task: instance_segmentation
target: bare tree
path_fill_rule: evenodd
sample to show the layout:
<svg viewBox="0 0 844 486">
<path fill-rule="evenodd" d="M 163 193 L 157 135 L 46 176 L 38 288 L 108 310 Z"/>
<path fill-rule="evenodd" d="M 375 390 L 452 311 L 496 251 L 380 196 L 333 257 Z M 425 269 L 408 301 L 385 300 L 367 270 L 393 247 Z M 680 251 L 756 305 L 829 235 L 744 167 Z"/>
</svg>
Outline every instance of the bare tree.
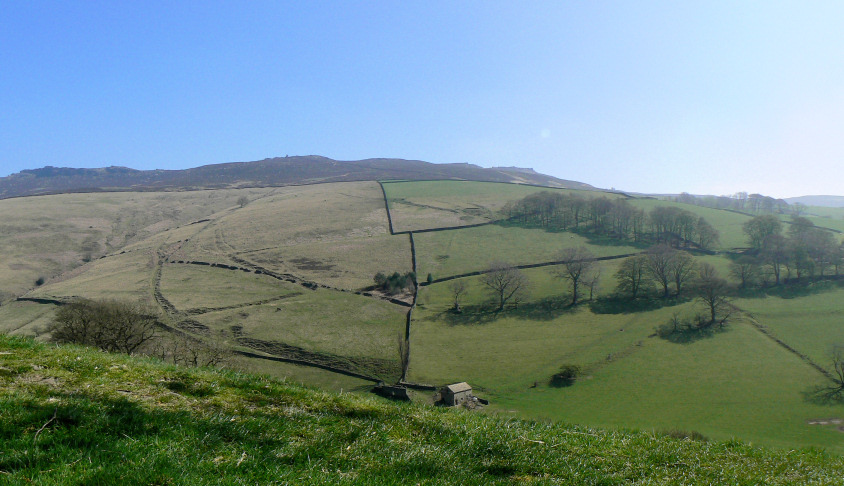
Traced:
<svg viewBox="0 0 844 486">
<path fill-rule="evenodd" d="M 832 383 L 824 387 L 819 390 L 825 395 L 827 399 L 831 399 L 840 400 L 844 395 L 844 346 L 836 345 L 830 350 L 830 358 L 832 366 L 832 372 L 831 377 Z"/>
<path fill-rule="evenodd" d="M 246 206 L 250 201 L 247 196 L 243 195 L 237 199 L 237 204 L 242 208 Z"/>
<path fill-rule="evenodd" d="M 628 293 L 632 299 L 635 299 L 640 293 L 648 288 L 651 284 L 650 276 L 647 270 L 648 266 L 648 258 L 643 255 L 637 255 L 626 258 L 622 262 L 615 274 L 615 277 L 618 282 L 618 289 L 623 292 Z"/>
<path fill-rule="evenodd" d="M 705 327 L 711 326 L 717 324 L 722 328 L 731 315 L 733 306 L 727 296 L 728 285 L 725 279 L 719 277 L 715 268 L 710 263 L 703 263 L 699 268 L 697 285 L 698 293 L 698 297 L 709 312 L 709 322 L 705 323 Z"/>
<path fill-rule="evenodd" d="M 497 310 L 501 311 L 507 303 L 513 301 L 517 303 L 526 294 L 529 281 L 520 270 L 513 266 L 506 263 L 498 262 L 492 264 L 482 278 L 482 283 L 490 289 L 494 296 L 498 304 Z"/>
<path fill-rule="evenodd" d="M 720 239 L 720 235 L 717 229 L 714 228 L 702 215 L 697 222 L 696 232 L 698 241 L 698 245 L 702 248 L 708 248 L 717 244 Z"/>
<path fill-rule="evenodd" d="M 583 279 L 583 286 L 589 289 L 589 300 L 592 301 L 594 297 L 595 292 L 599 290 L 600 279 L 602 274 L 600 265 L 595 265 L 587 274 Z"/>
<path fill-rule="evenodd" d="M 452 310 L 456 313 L 462 312 L 460 305 L 460 303 L 465 294 L 467 290 L 464 280 L 457 279 L 452 282 L 449 286 L 452 298 L 453 304 Z"/>
<path fill-rule="evenodd" d="M 231 358 L 231 351 L 223 344 L 217 341 L 207 341 L 187 335 L 179 335 L 171 334 L 160 339 L 155 351 L 155 355 L 166 361 L 170 361 L 174 364 L 195 367 L 214 367 L 227 365 Z"/>
<path fill-rule="evenodd" d="M 759 250 L 763 249 L 767 246 L 767 242 L 769 238 L 775 235 L 780 235 L 782 230 L 782 223 L 776 216 L 770 215 L 761 215 L 753 218 L 743 224 L 743 230 L 747 236 L 748 242 L 752 248 Z"/>
<path fill-rule="evenodd" d="M 755 258 L 747 256 L 743 256 L 730 264 L 730 276 L 739 281 L 739 286 L 743 289 L 753 285 L 758 281 L 760 271 L 759 266 Z"/>
<path fill-rule="evenodd" d="M 674 249 L 667 245 L 658 245 L 649 249 L 645 254 L 647 258 L 647 268 L 649 276 L 663 288 L 663 297 L 669 297 L 669 287 L 672 280 L 671 266 L 671 262 L 677 250 Z"/>
<path fill-rule="evenodd" d="M 580 290 L 579 286 L 584 280 L 588 280 L 588 276 L 596 264 L 594 255 L 586 247 L 580 246 L 575 248 L 567 248 L 558 253 L 557 260 L 563 262 L 555 272 L 557 277 L 568 281 L 570 285 L 572 294 L 571 305 L 576 305 L 578 300 Z"/>
<path fill-rule="evenodd" d="M 668 271 L 675 285 L 676 295 L 679 296 L 681 292 L 684 283 L 688 281 L 692 276 L 697 267 L 697 263 L 692 255 L 684 251 L 678 251 L 673 254 L 668 263 Z"/>
<path fill-rule="evenodd" d="M 104 351 L 125 353 L 129 355 L 133 354 L 156 337 L 158 329 L 157 313 L 148 306 L 140 302 L 127 302 L 111 300 L 79 300 L 58 308 L 54 319 L 49 328 L 51 339 L 57 342 L 73 343 L 96 347 Z"/>
</svg>

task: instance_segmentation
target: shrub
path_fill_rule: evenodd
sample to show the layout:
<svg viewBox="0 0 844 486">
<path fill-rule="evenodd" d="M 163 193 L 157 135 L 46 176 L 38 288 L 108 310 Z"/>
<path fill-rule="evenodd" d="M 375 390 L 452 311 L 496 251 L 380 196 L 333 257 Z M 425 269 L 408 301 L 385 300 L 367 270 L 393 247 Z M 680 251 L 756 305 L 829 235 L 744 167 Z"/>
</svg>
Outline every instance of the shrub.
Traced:
<svg viewBox="0 0 844 486">
<path fill-rule="evenodd" d="M 559 372 L 553 375 L 551 379 L 551 385 L 557 387 L 563 387 L 572 385 L 577 379 L 581 372 L 580 366 L 572 364 L 568 364 L 561 367 Z"/>
<path fill-rule="evenodd" d="M 376 288 L 390 295 L 394 295 L 412 287 L 415 283 L 415 272 L 409 272 L 402 274 L 395 272 L 392 275 L 388 276 L 382 272 L 378 272 L 374 277 Z"/>
<path fill-rule="evenodd" d="M 118 352 L 131 355 L 155 338 L 157 331 L 157 314 L 139 302 L 124 302 L 112 300 L 78 300 L 69 304 L 59 307 L 49 329 L 53 341 L 64 343 L 72 343 L 96 347 L 106 352 Z"/>
</svg>

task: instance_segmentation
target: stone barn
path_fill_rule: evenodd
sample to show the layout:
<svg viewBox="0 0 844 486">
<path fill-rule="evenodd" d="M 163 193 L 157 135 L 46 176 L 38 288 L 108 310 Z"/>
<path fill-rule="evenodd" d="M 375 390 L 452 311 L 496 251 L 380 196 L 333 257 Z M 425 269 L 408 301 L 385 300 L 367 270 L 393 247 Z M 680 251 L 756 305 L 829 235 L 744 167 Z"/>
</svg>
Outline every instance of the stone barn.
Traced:
<svg viewBox="0 0 844 486">
<path fill-rule="evenodd" d="M 466 382 L 462 382 L 443 387 L 441 391 L 441 396 L 443 404 L 447 406 L 457 406 L 463 404 L 472 400 L 472 389 Z"/>
</svg>

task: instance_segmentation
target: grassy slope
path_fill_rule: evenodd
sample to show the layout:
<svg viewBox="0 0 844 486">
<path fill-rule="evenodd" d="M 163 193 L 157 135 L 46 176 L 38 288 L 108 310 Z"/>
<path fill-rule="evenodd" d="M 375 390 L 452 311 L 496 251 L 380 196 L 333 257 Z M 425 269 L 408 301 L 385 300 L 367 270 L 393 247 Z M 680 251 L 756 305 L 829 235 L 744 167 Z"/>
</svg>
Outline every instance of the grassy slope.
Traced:
<svg viewBox="0 0 844 486">
<path fill-rule="evenodd" d="M 604 245 L 591 243 L 588 238 L 568 232 L 550 232 L 540 229 L 527 229 L 516 227 L 504 227 L 497 225 L 488 225 L 479 227 L 437 232 L 415 234 L 414 238 L 417 251 L 417 262 L 418 274 L 423 278 L 429 273 L 438 278 L 487 269 L 492 261 L 502 261 L 516 265 L 554 261 L 562 249 L 580 246 L 585 246 L 597 256 L 606 256 L 635 253 L 643 250 L 625 245 Z"/>
<path fill-rule="evenodd" d="M 513 184 L 502 184 L 466 181 L 426 181 L 422 182 L 407 182 L 385 183 L 384 188 L 390 203 L 394 231 L 403 231 L 483 223 L 497 218 L 495 212 L 502 208 L 508 201 L 520 199 L 532 193 L 543 191 L 556 191 L 587 195 L 605 195 L 609 197 L 619 197 L 615 195 L 591 191 L 545 188 Z"/>
<path fill-rule="evenodd" d="M 752 217 L 750 216 L 733 212 L 686 204 L 663 201 L 652 199 L 636 199 L 631 201 L 632 205 L 649 212 L 655 207 L 660 206 L 672 206 L 687 210 L 699 216 L 703 216 L 706 220 L 720 232 L 720 239 L 719 244 L 716 249 L 724 249 L 728 250 L 732 248 L 743 247 L 747 247 L 746 237 L 742 230 L 742 225 Z"/>
<path fill-rule="evenodd" d="M 653 336 L 654 327 L 667 321 L 673 312 L 692 312 L 694 302 L 644 312 L 596 314 L 585 305 L 573 311 L 552 300 L 550 309 L 535 303 L 553 296 L 550 277 L 543 281 L 540 269 L 527 272 L 538 285 L 531 302 L 497 316 L 488 310 L 478 314 L 471 308 L 486 298 L 478 282 L 471 282 L 467 309 L 461 317 L 450 315 L 446 283 L 423 288 L 420 309 L 414 314 L 410 379 L 422 381 L 469 381 L 494 401 L 494 409 L 523 416 L 604 426 L 694 430 L 719 439 L 738 437 L 775 447 L 822 446 L 843 453 L 842 433 L 833 426 L 808 425 L 808 421 L 821 418 L 844 418 L 844 406 L 814 404 L 807 394 L 825 381 L 821 374 L 776 344 L 746 322 L 736 321 L 727 331 L 689 344 L 671 343 Z M 558 390 L 547 385 L 550 377 L 562 365 L 571 363 L 583 366 L 585 377 L 573 386 Z M 812 336 L 821 338 L 823 329 L 813 329 Z"/>
<path fill-rule="evenodd" d="M 844 298 L 844 290 L 839 286 L 828 284 L 815 285 L 812 292 L 807 295 L 789 296 L 787 298 L 772 296 L 742 299 L 737 302 L 741 307 L 751 313 L 759 323 L 769 328 L 772 333 L 822 366 L 830 367 L 829 353 L 833 345 L 844 345 L 844 327 L 842 321 L 841 303 Z"/>
<path fill-rule="evenodd" d="M 31 288 L 38 277 L 52 277 L 80 265 L 85 254 L 83 247 L 93 248 L 93 257 L 121 249 L 126 245 L 139 241 L 174 227 L 204 218 L 227 207 L 235 206 L 237 198 L 244 195 L 253 200 L 270 192 L 269 188 L 232 190 L 159 193 L 115 193 L 69 194 L 0 200 L 0 300 L 22 293 Z"/>
<path fill-rule="evenodd" d="M 651 336 L 675 311 L 687 316 L 696 310 L 693 302 L 635 313 L 621 313 L 598 306 L 593 313 L 587 304 L 576 310 L 565 308 L 565 285 L 553 277 L 553 267 L 526 271 L 533 283 L 532 297 L 518 309 L 496 316 L 485 303 L 488 298 L 479 278 L 465 278 L 470 291 L 463 305 L 469 309 L 458 317 L 446 311 L 450 308 L 449 282 L 422 288 L 414 318 L 410 378 L 424 382 L 469 381 L 494 400 L 494 410 L 517 411 L 518 415 L 599 425 L 692 429 L 720 439 L 738 436 L 774 446 L 817 445 L 844 452 L 836 426 L 809 426 L 806 421 L 824 417 L 844 417 L 844 406 L 821 406 L 808 399 L 807 392 L 825 380 L 819 373 L 746 323 L 737 322 L 728 332 L 682 346 Z M 421 276 L 430 271 L 435 278 L 483 268 L 490 260 L 509 258 L 518 264 L 545 260 L 570 240 L 580 244 L 589 243 L 578 235 L 488 225 L 484 227 L 415 235 Z M 829 337 L 840 334 L 834 326 L 836 299 L 827 294 L 789 299 L 742 300 L 738 302 L 789 344 L 817 359 L 823 359 Z M 721 231 L 721 248 L 745 246 L 741 226 L 749 216 L 681 204 L 683 208 L 702 215 Z M 584 366 L 587 378 L 568 389 L 549 388 L 550 375 L 567 362 Z M 606 294 L 615 288 L 613 276 L 617 262 L 603 263 L 601 292 Z M 711 263 L 726 277 L 729 260 L 722 256 L 702 256 L 697 259 Z M 645 209 L 674 203 L 636 199 L 633 204 Z M 595 254 L 621 253 L 622 247 L 593 246 Z M 800 325 L 792 324 L 799 315 Z"/>
<path fill-rule="evenodd" d="M 396 405 L 365 397 L 318 392 L 264 377 L 163 366 L 152 361 L 129 359 L 74 347 L 51 347 L 25 339 L 0 336 L 0 474 L 6 484 L 122 483 L 127 484 L 499 484 L 530 481 L 540 484 L 618 484 L 632 482 L 654 484 L 838 484 L 844 471 L 844 460 L 816 451 L 779 451 L 754 448 L 740 442 L 704 443 L 645 434 L 511 420 L 413 405 Z"/>
<path fill-rule="evenodd" d="M 194 192 L 188 202 L 205 203 L 221 210 L 208 216 L 209 221 L 170 228 L 165 225 L 150 237 L 127 245 L 120 251 L 71 271 L 28 293 L 27 297 L 54 298 L 70 297 L 152 299 L 160 252 L 171 255 L 169 259 L 221 263 L 242 267 L 239 258 L 279 272 L 286 272 L 327 285 L 354 288 L 370 285 L 375 271 L 410 271 L 411 265 L 408 236 L 390 236 L 382 193 L 376 182 L 363 182 L 268 189 L 250 198 L 250 203 L 242 208 L 230 200 L 235 191 Z M 404 330 L 406 308 L 375 299 L 324 289 L 314 292 L 300 285 L 237 270 L 164 262 L 161 268 L 160 293 L 180 311 L 192 311 L 188 314 L 169 316 L 172 326 L 187 317 L 209 327 L 205 336 L 235 344 L 231 329 L 239 325 L 242 336 L 269 341 L 279 341 L 313 351 L 398 362 L 395 337 Z M 0 307 L 0 331 L 32 335 L 44 330 L 53 306 L 12 303 Z M 328 374 L 279 364 L 276 370 L 260 359 L 253 367 L 278 375 L 289 372 L 295 379 L 316 378 L 315 384 L 340 389 L 347 383 Z M 179 207 L 179 193 L 130 195 L 87 195 L 94 202 L 116 198 L 145 198 Z M 263 306 L 256 303 L 270 299 L 279 299 Z"/>
<path fill-rule="evenodd" d="M 406 236 L 390 236 L 384 203 L 381 191 L 376 182 L 361 182 L 282 188 L 274 195 L 255 202 L 235 212 L 221 216 L 195 235 L 174 257 L 189 259 L 207 259 L 222 255 L 234 255 L 278 272 L 289 272 L 320 283 L 343 288 L 358 288 L 371 285 L 376 265 L 383 266 L 382 270 L 410 271 L 409 241 Z"/>
</svg>

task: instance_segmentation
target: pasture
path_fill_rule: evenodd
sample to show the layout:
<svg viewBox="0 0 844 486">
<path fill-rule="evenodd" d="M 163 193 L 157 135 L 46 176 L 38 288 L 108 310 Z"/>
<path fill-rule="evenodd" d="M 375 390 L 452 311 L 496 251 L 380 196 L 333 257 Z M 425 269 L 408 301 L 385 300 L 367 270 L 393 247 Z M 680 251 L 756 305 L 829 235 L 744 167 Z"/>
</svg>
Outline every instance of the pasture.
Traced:
<svg viewBox="0 0 844 486">
<path fill-rule="evenodd" d="M 834 421 L 813 425 L 818 419 L 844 419 L 844 406 L 818 403 L 812 394 L 815 387 L 827 382 L 823 375 L 740 317 L 723 330 L 683 343 L 662 339 L 655 334 L 656 327 L 667 322 L 674 313 L 691 314 L 698 304 L 685 298 L 672 305 L 639 312 L 605 312 L 584 302 L 573 310 L 557 297 L 565 293 L 544 268 L 525 271 L 535 284 L 532 296 L 516 308 L 496 313 L 477 277 L 464 279 L 471 282 L 463 314 L 450 313 L 451 301 L 447 282 L 421 288 L 420 305 L 414 314 L 410 379 L 421 381 L 469 381 L 489 399 L 496 413 L 606 427 L 697 431 L 711 438 L 722 440 L 737 437 L 774 447 L 821 446 L 843 453 L 842 436 Z M 770 327 L 777 336 L 800 348 L 811 349 L 829 336 L 833 318 L 801 328 L 802 340 L 779 328 L 787 323 L 754 314 L 758 321 Z M 566 363 L 581 366 L 584 375 L 572 386 L 557 388 L 550 385 L 550 376 Z M 781 310 L 764 304 L 774 316 Z"/>
<path fill-rule="evenodd" d="M 603 195 L 610 197 L 621 197 L 615 194 L 593 191 L 566 189 L 547 188 L 515 184 L 466 181 L 421 181 L 417 182 L 396 182 L 382 183 L 388 199 L 395 232 L 412 231 L 443 227 L 462 226 L 483 223 L 499 219 L 498 211 L 508 202 L 518 200 L 530 194 L 542 191 L 552 191 L 570 194 Z"/>
<path fill-rule="evenodd" d="M 391 235 L 383 195 L 376 181 L 262 189 L 168 193 L 66 195 L 67 199 L 25 198 L 3 202 L 17 217 L 3 221 L 19 233 L 2 232 L 0 248 L 10 249 L 0 272 L 0 288 L 12 295 L 63 300 L 70 297 L 141 299 L 161 304 L 168 324 L 188 330 L 197 338 L 222 341 L 233 351 L 260 355 L 256 357 L 236 356 L 237 366 L 331 389 L 358 390 L 367 382 L 323 369 L 270 360 L 274 357 L 300 359 L 393 382 L 400 373 L 396 338 L 404 333 L 407 307 L 355 292 L 372 285 L 375 272 L 409 272 L 413 265 L 408 234 Z M 410 381 L 437 384 L 467 380 L 482 396 L 492 400 L 492 413 L 613 427 L 697 431 L 716 440 L 737 437 L 777 447 L 821 446 L 842 454 L 842 434 L 831 419 L 844 420 L 844 406 L 819 404 L 811 395 L 812 387 L 824 383 L 824 376 L 796 354 L 773 340 L 771 335 L 824 367 L 829 344 L 844 343 L 837 305 L 844 291 L 834 283 L 794 292 L 747 294 L 733 301 L 743 311 L 724 329 L 681 342 L 660 338 L 655 330 L 675 315 L 688 316 L 701 308 L 691 297 L 641 300 L 633 304 L 614 296 L 619 258 L 599 262 L 600 276 L 592 302 L 584 295 L 579 306 L 569 307 L 568 287 L 553 265 L 523 270 L 531 281 L 530 294 L 515 307 L 496 313 L 479 275 L 460 279 L 467 287 L 460 314 L 452 312 L 452 280 L 420 286 L 411 328 Z M 554 261 L 561 249 L 584 246 L 603 258 L 638 252 L 645 248 L 583 234 L 529 229 L 504 223 L 413 234 L 419 281 L 482 271 L 496 260 L 523 266 Z M 384 183 L 395 232 L 490 222 L 507 202 L 544 189 L 520 185 L 455 181 Z M 749 215 L 648 199 L 630 199 L 632 205 L 648 210 L 660 205 L 674 205 L 705 217 L 721 234 L 720 251 L 747 245 L 741 227 Z M 52 316 L 53 305 L 9 301 L 0 307 L 0 330 L 32 336 L 42 331 Z M 570 387 L 550 387 L 551 376 L 567 363 L 581 366 L 584 375 Z M 727 278 L 729 259 L 723 254 L 696 257 L 713 265 Z M 97 240 L 104 256 L 84 263 L 83 246 Z M 78 220 L 46 211 L 57 202 L 81 213 Z M 53 277 L 35 289 L 28 281 L 47 271 Z M 44 236 L 59 228 L 66 236 L 53 242 Z M 235 201 L 246 193 L 250 201 L 242 207 Z M 562 190 L 598 196 L 606 193 Z M 27 210 L 38 217 L 26 222 Z"/>
<path fill-rule="evenodd" d="M 585 245 L 596 257 L 612 256 L 639 252 L 643 249 L 624 245 L 613 245 L 603 244 L 599 241 L 593 242 L 588 237 L 568 232 L 551 232 L 540 229 L 531 229 L 493 224 L 471 228 L 414 234 L 416 248 L 418 273 L 422 279 L 430 272 L 434 279 L 488 269 L 492 262 L 500 261 L 515 265 L 522 265 L 554 261 L 558 259 L 561 250 Z"/>
</svg>

